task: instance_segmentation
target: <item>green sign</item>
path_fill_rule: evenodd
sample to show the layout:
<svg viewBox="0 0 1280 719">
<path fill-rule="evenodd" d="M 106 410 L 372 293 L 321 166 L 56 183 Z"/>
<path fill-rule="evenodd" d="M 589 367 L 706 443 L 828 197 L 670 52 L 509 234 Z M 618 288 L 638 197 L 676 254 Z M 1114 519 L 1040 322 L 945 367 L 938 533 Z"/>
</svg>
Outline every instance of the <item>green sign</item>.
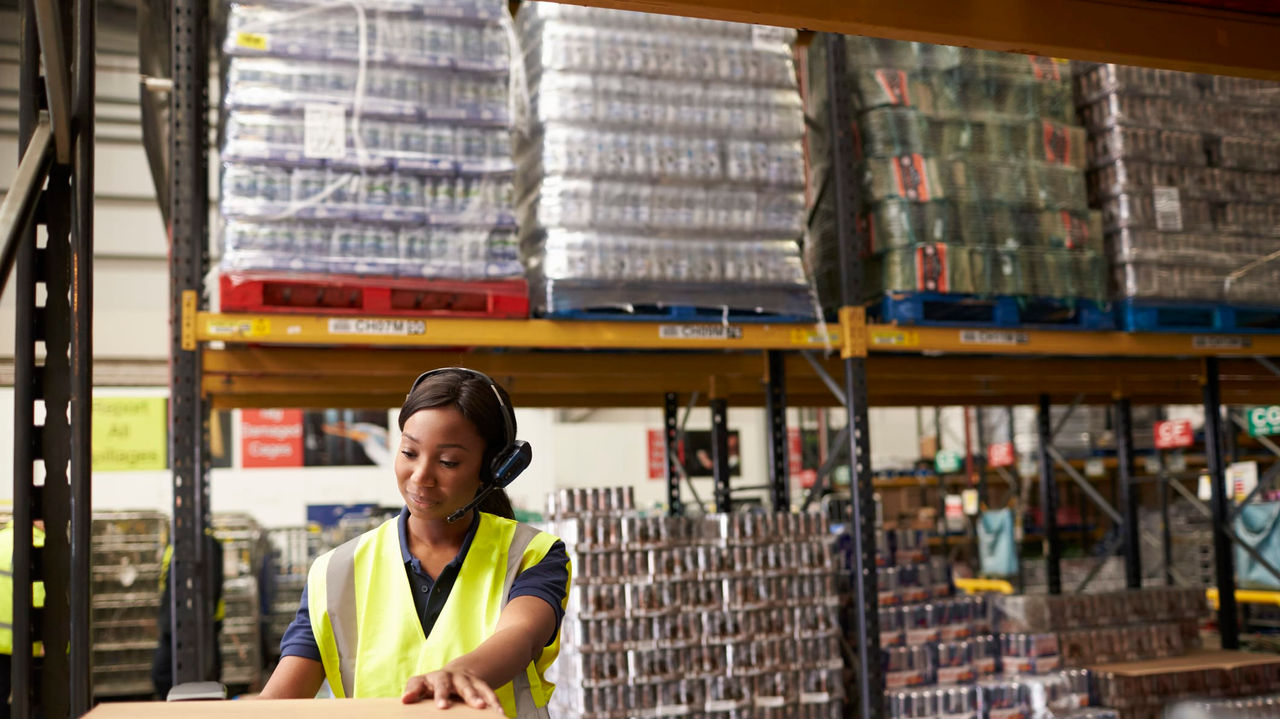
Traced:
<svg viewBox="0 0 1280 719">
<path fill-rule="evenodd" d="M 1254 437 L 1280 434 L 1280 405 L 1252 407 L 1246 411 L 1249 434 Z"/>
<path fill-rule="evenodd" d="M 963 463 L 963 458 L 961 454 L 954 450 L 943 449 L 938 451 L 935 456 L 935 469 L 940 474 L 952 474 L 960 471 Z"/>
</svg>

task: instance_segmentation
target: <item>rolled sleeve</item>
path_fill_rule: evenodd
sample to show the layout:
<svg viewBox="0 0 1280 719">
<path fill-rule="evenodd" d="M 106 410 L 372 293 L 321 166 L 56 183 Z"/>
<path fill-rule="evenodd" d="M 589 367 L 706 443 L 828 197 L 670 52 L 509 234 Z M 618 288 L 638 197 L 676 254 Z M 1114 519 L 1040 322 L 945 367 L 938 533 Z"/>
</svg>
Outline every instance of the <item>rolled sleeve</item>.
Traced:
<svg viewBox="0 0 1280 719">
<path fill-rule="evenodd" d="M 280 657 L 295 656 L 313 660 L 318 662 L 322 661 L 320 651 L 313 632 L 309 615 L 308 594 L 307 588 L 304 586 L 301 598 L 300 606 L 292 622 L 282 636 L 280 647 Z"/>
<path fill-rule="evenodd" d="M 565 601 L 568 595 L 570 580 L 569 558 L 564 543 L 558 540 L 552 546 L 542 560 L 537 564 L 522 571 L 514 580 L 508 596 L 508 600 L 523 596 L 530 596 L 542 599 L 552 608 L 555 614 L 555 630 L 547 641 L 548 646 L 555 642 L 560 630 L 560 626 L 565 612 Z"/>
</svg>

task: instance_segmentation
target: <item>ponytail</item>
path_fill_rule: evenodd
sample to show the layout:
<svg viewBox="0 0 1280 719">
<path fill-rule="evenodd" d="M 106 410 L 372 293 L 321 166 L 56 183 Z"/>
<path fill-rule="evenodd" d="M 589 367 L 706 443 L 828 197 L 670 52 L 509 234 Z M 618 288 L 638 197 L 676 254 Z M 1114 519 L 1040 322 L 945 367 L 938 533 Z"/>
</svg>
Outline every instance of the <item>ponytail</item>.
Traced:
<svg viewBox="0 0 1280 719">
<path fill-rule="evenodd" d="M 494 490 L 487 495 L 477 508 L 479 511 L 494 515 L 508 519 L 515 519 L 514 510 L 511 502 L 504 489 L 499 488 Z"/>
</svg>

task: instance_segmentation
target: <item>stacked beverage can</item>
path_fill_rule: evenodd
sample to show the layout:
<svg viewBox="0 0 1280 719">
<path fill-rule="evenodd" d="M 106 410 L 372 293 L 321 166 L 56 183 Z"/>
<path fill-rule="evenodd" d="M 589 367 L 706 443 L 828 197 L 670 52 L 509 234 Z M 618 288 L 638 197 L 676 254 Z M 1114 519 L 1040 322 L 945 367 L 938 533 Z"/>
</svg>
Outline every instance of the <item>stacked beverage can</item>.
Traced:
<svg viewBox="0 0 1280 719">
<path fill-rule="evenodd" d="M 221 160 L 222 267 L 225 272 L 264 271 L 450 279 L 496 279 L 522 276 L 515 229 L 510 98 L 509 16 L 502 0 L 373 0 L 366 2 L 320 6 L 279 1 L 230 5 L 224 50 L 227 60 Z"/>
<path fill-rule="evenodd" d="M 1274 289 L 1280 281 L 1280 263 L 1272 262 L 1280 243 L 1280 83 L 1105 64 L 1079 64 L 1075 70 L 1081 117 L 1088 125 L 1089 188 L 1092 203 L 1102 210 L 1120 298 L 1276 305 Z"/>
<path fill-rule="evenodd" d="M 886 292 L 927 292 L 1102 300 L 1106 280 L 1099 213 L 1089 211 L 1084 181 L 1085 133 L 1074 121 L 1069 64 L 1050 58 L 851 36 L 846 38 L 847 83 L 852 89 L 858 186 L 858 231 L 866 238 L 871 257 L 866 282 L 870 296 Z M 817 189 L 812 241 L 806 249 L 824 306 L 840 303 L 834 193 L 830 187 L 831 157 L 830 136 L 825 127 L 810 134 L 811 186 Z M 814 42 L 809 55 L 810 114 L 823 127 L 830 107 L 826 42 Z"/>
<path fill-rule="evenodd" d="M 549 313 L 567 313 L 611 308 L 684 306 L 810 316 L 814 311 L 797 241 L 804 229 L 803 116 L 790 46 L 794 32 L 746 25 L 539 2 L 523 3 L 516 19 L 524 42 L 532 127 L 519 146 L 518 192 L 522 235 L 536 306 Z"/>
<path fill-rule="evenodd" d="M 638 516 L 629 490 L 563 490 L 549 501 L 553 532 L 564 540 L 574 568 L 574 582 L 562 627 L 560 656 L 547 675 L 557 686 L 549 708 L 555 716 L 592 719 L 685 715 L 721 719 L 836 719 L 843 716 L 843 663 L 838 616 L 839 597 L 825 518 L 817 514 L 733 514 L 695 518 Z"/>
</svg>

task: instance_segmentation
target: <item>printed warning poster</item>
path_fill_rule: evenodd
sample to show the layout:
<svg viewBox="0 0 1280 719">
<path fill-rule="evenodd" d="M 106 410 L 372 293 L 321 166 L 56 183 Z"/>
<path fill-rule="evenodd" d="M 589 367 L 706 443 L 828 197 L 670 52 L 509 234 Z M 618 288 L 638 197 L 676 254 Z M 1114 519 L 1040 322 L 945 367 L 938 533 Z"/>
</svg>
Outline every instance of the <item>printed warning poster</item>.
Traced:
<svg viewBox="0 0 1280 719">
<path fill-rule="evenodd" d="M 241 414 L 241 450 L 242 466 L 246 468 L 287 467 L 302 467 L 304 463 L 303 422 L 303 411 L 296 409 L 270 409 L 266 410 L 243 410 Z"/>
<path fill-rule="evenodd" d="M 94 397 L 92 403 L 92 427 L 91 438 L 92 472 L 163 470 L 167 468 L 167 397 Z"/>
</svg>

